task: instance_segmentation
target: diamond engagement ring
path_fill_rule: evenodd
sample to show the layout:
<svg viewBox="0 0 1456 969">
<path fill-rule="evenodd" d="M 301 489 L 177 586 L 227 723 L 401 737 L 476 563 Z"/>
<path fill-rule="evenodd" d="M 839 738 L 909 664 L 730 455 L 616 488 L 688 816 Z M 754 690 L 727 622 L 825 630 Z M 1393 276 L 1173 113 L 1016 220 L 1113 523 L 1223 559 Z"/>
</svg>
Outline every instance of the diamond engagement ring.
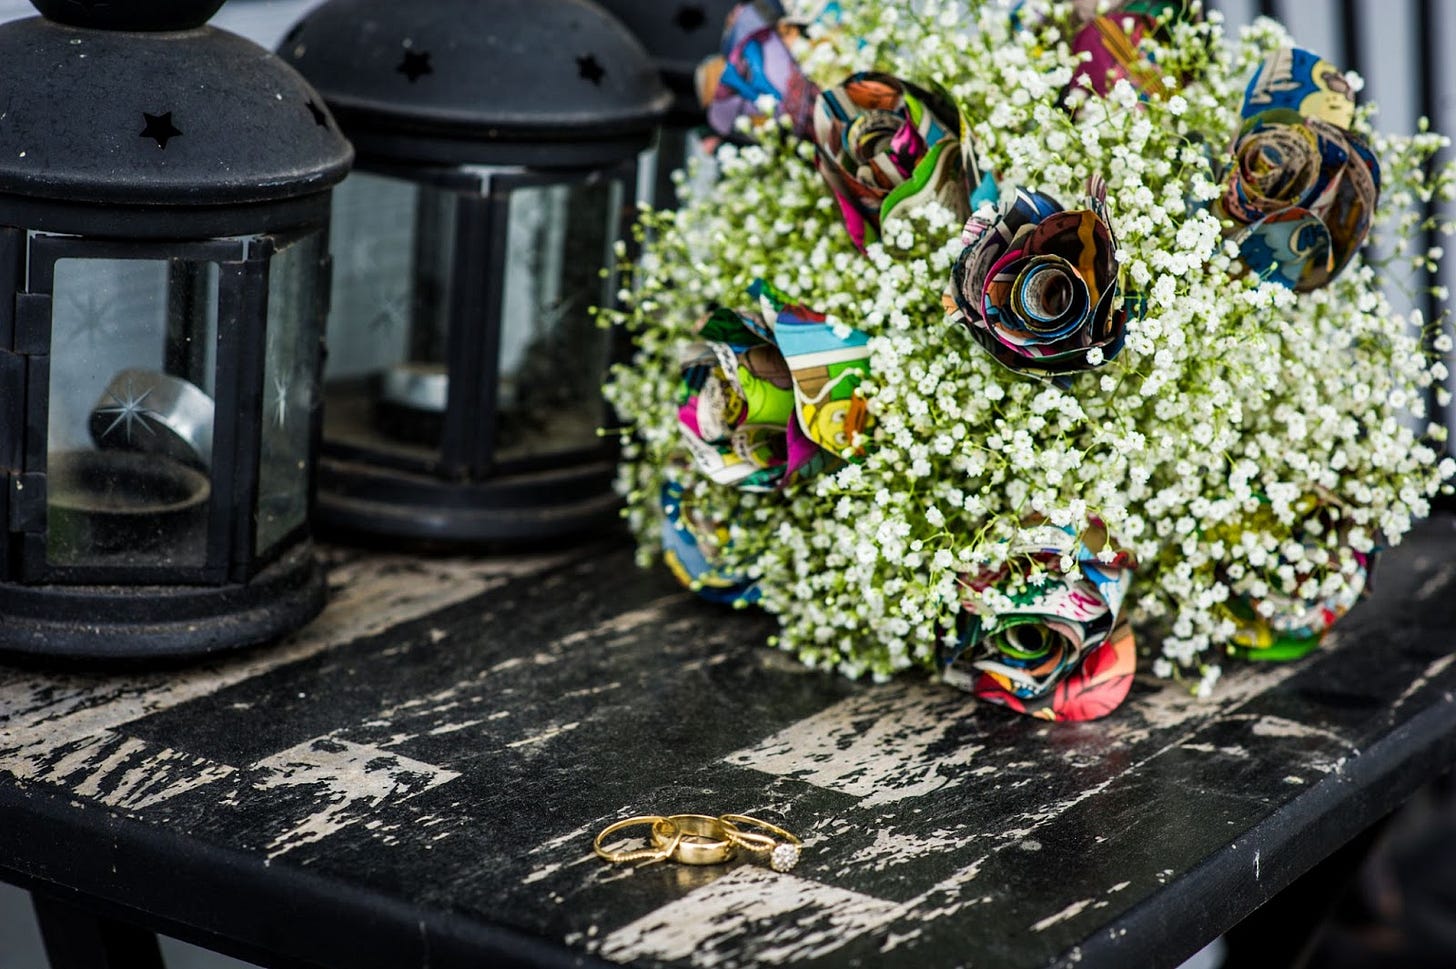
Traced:
<svg viewBox="0 0 1456 969">
<path fill-rule="evenodd" d="M 787 872 L 794 868 L 800 860 L 802 852 L 802 843 L 799 838 L 782 828 L 759 819 L 739 814 L 725 814 L 716 819 L 723 824 L 728 838 L 734 845 L 758 854 L 766 854 L 769 867 L 778 872 Z"/>
</svg>

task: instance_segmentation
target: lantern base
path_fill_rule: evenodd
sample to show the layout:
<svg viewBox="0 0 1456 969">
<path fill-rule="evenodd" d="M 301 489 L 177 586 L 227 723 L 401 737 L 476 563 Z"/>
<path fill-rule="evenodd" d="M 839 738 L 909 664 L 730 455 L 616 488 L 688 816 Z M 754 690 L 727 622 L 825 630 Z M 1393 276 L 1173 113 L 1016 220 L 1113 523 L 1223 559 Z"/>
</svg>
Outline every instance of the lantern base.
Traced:
<svg viewBox="0 0 1456 969">
<path fill-rule="evenodd" d="M 77 660 L 141 660 L 196 656 L 266 643 L 298 629 L 320 612 L 326 599 L 325 576 L 309 542 L 303 542 L 259 573 L 249 584 L 214 587 L 180 586 L 25 586 L 0 583 L 0 651 Z"/>
<path fill-rule="evenodd" d="M 324 535 L 373 544 L 385 539 L 417 547 L 470 548 L 547 543 L 607 526 L 617 519 L 622 500 L 611 490 L 616 464 L 604 460 L 562 469 L 505 476 L 484 481 L 453 481 L 324 456 L 320 463 L 318 500 L 315 521 Z"/>
</svg>

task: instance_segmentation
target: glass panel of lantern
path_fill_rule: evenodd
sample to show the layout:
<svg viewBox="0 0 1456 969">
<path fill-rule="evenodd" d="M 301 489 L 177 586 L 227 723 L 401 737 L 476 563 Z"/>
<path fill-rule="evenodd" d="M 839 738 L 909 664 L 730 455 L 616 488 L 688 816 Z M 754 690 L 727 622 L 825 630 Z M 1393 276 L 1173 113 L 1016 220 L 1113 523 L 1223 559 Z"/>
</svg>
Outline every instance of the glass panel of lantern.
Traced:
<svg viewBox="0 0 1456 969">
<path fill-rule="evenodd" d="M 195 242 L 121 242 L 35 232 L 24 233 L 28 278 L 17 306 L 37 308 L 14 340 L 36 363 L 28 393 L 13 400 L 29 418 L 15 425 L 43 429 L 18 442 L 25 468 L 9 503 L 23 511 L 26 481 L 43 500 L 43 515 L 13 514 L 8 572 L 28 582 L 88 585 L 128 580 L 213 585 L 245 582 L 305 536 L 317 434 L 320 328 L 327 292 L 325 231 L 316 229 Z M 239 410 L 250 362 L 261 366 L 262 413 Z M 30 345 L 45 328 L 48 323 L 48 347 Z"/>
<path fill-rule="evenodd" d="M 599 449 L 598 431 L 607 416 L 599 388 L 607 365 L 607 333 L 592 320 L 590 308 L 615 304 L 610 279 L 601 269 L 612 264 L 611 244 L 628 233 L 625 179 L 602 178 L 573 182 L 520 187 L 510 195 L 495 409 L 498 416 L 496 457 L 499 462 L 521 461 L 554 453 Z"/>
<path fill-rule="evenodd" d="M 52 345 L 69 351 L 50 354 L 47 450 L 46 563 L 59 567 L 141 565 L 201 568 L 207 564 L 208 511 L 211 505 L 219 264 L 175 259 L 61 259 L 54 262 Z"/>
<path fill-rule="evenodd" d="M 628 231 L 633 209 L 623 203 L 636 170 L 628 164 L 611 173 L 447 172 L 439 184 L 356 170 L 337 191 L 333 228 L 337 245 L 326 381 L 325 435 L 332 452 L 381 461 L 404 470 L 501 473 L 560 463 L 602 449 L 598 432 L 606 417 L 599 387 L 607 361 L 607 335 L 594 321 L 589 310 L 613 302 L 610 280 L 602 276 L 613 242 Z M 448 427 L 452 384 L 470 418 Z M 490 235 L 504 222 L 504 235 L 490 240 L 480 261 L 471 240 Z M 464 332 L 452 334 L 451 313 L 460 308 Z M 468 360 L 480 354 L 485 370 L 475 373 Z"/>
<path fill-rule="evenodd" d="M 329 325 L 330 345 L 325 374 L 325 434 L 340 453 L 361 453 L 408 468 L 429 470 L 439 462 L 448 384 L 446 353 L 454 231 L 454 197 L 450 190 L 356 170 L 336 192 L 332 232 L 335 242 L 335 288 Z"/>
<path fill-rule="evenodd" d="M 311 503 L 313 459 L 318 440 L 321 411 L 320 375 L 321 343 L 319 327 L 327 301 L 329 281 L 321 275 L 320 268 L 328 264 L 325 233 L 316 232 L 282 244 L 270 257 L 262 381 L 263 390 L 254 549 L 258 557 L 270 558 L 305 531 Z"/>
</svg>

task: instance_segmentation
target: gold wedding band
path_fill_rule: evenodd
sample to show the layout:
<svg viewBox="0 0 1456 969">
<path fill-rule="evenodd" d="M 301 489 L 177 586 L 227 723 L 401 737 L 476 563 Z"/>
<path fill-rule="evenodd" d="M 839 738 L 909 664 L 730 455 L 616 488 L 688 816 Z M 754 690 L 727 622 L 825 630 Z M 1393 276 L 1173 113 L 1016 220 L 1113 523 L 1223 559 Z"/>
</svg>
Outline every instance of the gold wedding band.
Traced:
<svg viewBox="0 0 1456 969">
<path fill-rule="evenodd" d="M 739 814 L 724 814 L 717 819 L 722 825 L 728 840 L 734 845 L 756 853 L 767 853 L 769 866 L 775 871 L 787 872 L 797 865 L 802 853 L 802 843 L 799 838 L 782 828 L 759 819 Z M 744 831 L 743 827 L 757 830 Z"/>
<path fill-rule="evenodd" d="M 596 855 L 611 863 L 626 863 L 637 862 L 650 863 L 664 861 L 678 849 L 683 837 L 683 832 L 671 819 L 657 815 L 629 817 L 609 825 L 598 834 L 593 845 Z M 619 851 L 609 851 L 604 848 L 604 843 L 609 836 L 619 831 L 638 825 L 650 826 L 652 847 Z M 659 829 L 663 832 L 659 841 Z"/>
<path fill-rule="evenodd" d="M 683 814 L 667 817 L 652 827 L 652 842 L 666 852 L 673 861 L 689 865 L 711 865 L 727 862 L 734 857 L 734 845 L 727 827 L 719 818 L 694 814 Z M 675 843 L 670 843 L 674 831 L 677 836 Z"/>
</svg>

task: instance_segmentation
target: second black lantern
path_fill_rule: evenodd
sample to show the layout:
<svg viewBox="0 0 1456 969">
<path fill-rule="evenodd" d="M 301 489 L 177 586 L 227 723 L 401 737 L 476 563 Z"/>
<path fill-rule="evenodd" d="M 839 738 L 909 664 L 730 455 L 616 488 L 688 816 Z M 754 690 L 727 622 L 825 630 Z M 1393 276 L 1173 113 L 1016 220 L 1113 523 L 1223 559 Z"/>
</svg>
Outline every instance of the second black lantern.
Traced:
<svg viewBox="0 0 1456 969">
<path fill-rule="evenodd" d="M 611 249 L 629 230 L 637 188 L 638 162 L 670 100 L 650 59 L 625 27 L 586 0 L 441 0 L 416 6 L 384 0 L 330 0 L 292 28 L 279 52 L 319 88 L 358 151 L 357 167 L 336 196 L 334 301 L 330 324 L 318 517 L 323 525 L 356 535 L 442 544 L 550 539 L 600 522 L 614 515 L 612 450 L 597 433 L 607 414 L 599 391 L 608 359 L 608 339 L 591 316 L 591 306 L 612 304 Z"/>
</svg>

